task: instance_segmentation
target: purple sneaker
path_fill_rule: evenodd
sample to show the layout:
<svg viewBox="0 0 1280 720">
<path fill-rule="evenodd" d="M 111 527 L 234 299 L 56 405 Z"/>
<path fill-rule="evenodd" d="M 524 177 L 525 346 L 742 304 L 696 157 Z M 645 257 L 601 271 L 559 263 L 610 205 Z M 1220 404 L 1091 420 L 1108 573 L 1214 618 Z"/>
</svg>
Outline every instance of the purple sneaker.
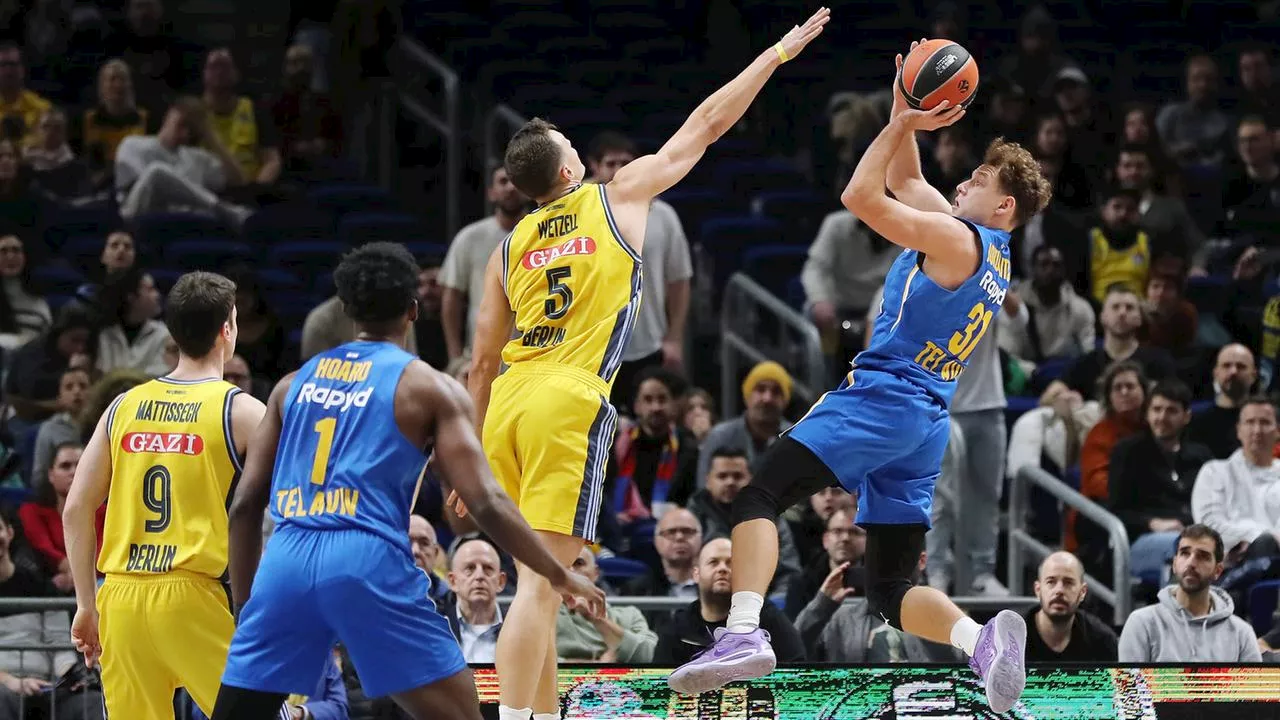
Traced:
<svg viewBox="0 0 1280 720">
<path fill-rule="evenodd" d="M 969 661 L 970 667 L 984 680 L 989 705 L 994 712 L 1002 714 L 1010 710 L 1016 703 L 1025 687 L 1026 677 L 1024 660 L 1027 628 L 1024 619 L 1013 611 L 1003 610 L 981 628 L 974 654 Z"/>
<path fill-rule="evenodd" d="M 769 633 L 759 628 L 749 633 L 730 633 L 724 627 L 715 630 L 715 642 L 672 673 L 668 680 L 669 686 L 675 691 L 682 694 L 699 694 L 718 689 L 731 682 L 754 679 L 765 676 L 776 668 L 776 657 L 771 647 Z"/>
</svg>

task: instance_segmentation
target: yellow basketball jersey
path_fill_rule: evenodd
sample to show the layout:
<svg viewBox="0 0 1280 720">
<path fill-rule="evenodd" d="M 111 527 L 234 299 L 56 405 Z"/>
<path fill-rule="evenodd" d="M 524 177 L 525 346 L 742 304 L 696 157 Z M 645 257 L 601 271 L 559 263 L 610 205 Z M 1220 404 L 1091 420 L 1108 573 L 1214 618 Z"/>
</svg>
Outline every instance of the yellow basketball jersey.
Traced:
<svg viewBox="0 0 1280 720">
<path fill-rule="evenodd" d="M 641 257 L 624 241 L 614 224 L 603 185 L 582 184 L 568 194 L 531 212 L 517 224 L 502 246 L 504 288 L 513 310 L 518 334 L 503 349 L 503 361 L 510 365 L 539 361 L 582 370 L 611 385 L 622 360 L 624 349 L 634 328 L 641 299 Z"/>
<path fill-rule="evenodd" d="M 231 399 L 241 390 L 223 380 L 183 381 L 161 378 L 128 390 L 109 407 L 107 418 L 112 466 L 112 474 L 99 567 L 104 574 L 155 575 L 176 570 L 216 578 L 223 576 L 228 564 L 227 504 L 232 486 L 242 468 L 231 436 Z"/>
<path fill-rule="evenodd" d="M 1091 273 L 1093 295 L 1098 302 L 1104 302 L 1107 288 L 1115 284 L 1123 284 L 1141 297 L 1145 295 L 1145 290 L 1151 259 L 1149 239 L 1145 232 L 1139 231 L 1135 242 L 1129 248 L 1118 250 L 1112 247 L 1100 228 L 1093 228 L 1090 233 L 1091 251 Z"/>
</svg>

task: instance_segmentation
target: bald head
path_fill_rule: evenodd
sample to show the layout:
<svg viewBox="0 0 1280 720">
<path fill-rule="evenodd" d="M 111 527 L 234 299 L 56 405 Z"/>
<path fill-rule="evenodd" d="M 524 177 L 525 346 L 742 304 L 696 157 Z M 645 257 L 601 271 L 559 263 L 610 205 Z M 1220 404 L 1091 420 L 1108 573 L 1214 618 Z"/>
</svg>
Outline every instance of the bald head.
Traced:
<svg viewBox="0 0 1280 720">
<path fill-rule="evenodd" d="M 714 602 L 727 601 L 731 592 L 731 563 L 732 543 L 726 538 L 718 538 L 708 542 L 702 547 L 693 575 L 699 589 L 699 594 L 705 604 L 710 600 Z"/>
<path fill-rule="evenodd" d="M 1051 574 L 1060 574 L 1065 573 L 1070 574 L 1083 582 L 1084 570 L 1082 564 L 1074 554 L 1064 551 L 1059 551 L 1050 555 L 1041 563 L 1038 573 L 1038 578 L 1044 578 L 1047 572 Z"/>
<path fill-rule="evenodd" d="M 1084 580 L 1084 569 L 1078 558 L 1070 552 L 1054 552 L 1041 563 L 1034 589 L 1035 593 L 1040 602 L 1040 613 L 1055 624 L 1068 624 L 1072 622 L 1079 606 L 1087 594 L 1087 586 Z"/>
<path fill-rule="evenodd" d="M 1218 353 L 1213 373 L 1213 379 L 1217 390 L 1216 403 L 1222 407 L 1238 407 L 1248 396 L 1250 391 L 1257 379 L 1256 363 L 1252 351 L 1244 345 L 1237 343 L 1225 345 Z"/>
<path fill-rule="evenodd" d="M 498 554 L 493 545 L 483 539 L 472 539 L 456 548 L 450 561 L 449 582 L 459 600 L 477 607 L 482 606 L 487 607 L 494 603 L 497 595 L 505 585 L 506 577 L 502 571 Z"/>
</svg>

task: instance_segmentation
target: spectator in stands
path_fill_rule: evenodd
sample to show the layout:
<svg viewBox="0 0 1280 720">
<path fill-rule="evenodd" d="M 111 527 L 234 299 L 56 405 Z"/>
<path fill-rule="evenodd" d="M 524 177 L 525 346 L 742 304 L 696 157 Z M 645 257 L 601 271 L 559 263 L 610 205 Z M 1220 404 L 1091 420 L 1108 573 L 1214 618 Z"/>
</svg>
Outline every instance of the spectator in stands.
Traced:
<svg viewBox="0 0 1280 720">
<path fill-rule="evenodd" d="M 1092 86 L 1088 77 L 1080 68 L 1072 66 L 1063 68 L 1056 73 L 1052 88 L 1056 109 L 1063 117 L 1069 146 L 1073 158 L 1087 169 L 1091 175 L 1099 176 L 1105 168 L 1106 140 L 1103 131 L 1107 124 L 1099 115 L 1101 109 L 1095 99 Z M 1075 196 L 1067 206 L 1086 209 L 1091 203 L 1091 196 Z"/>
<path fill-rule="evenodd" d="M 119 59 L 112 59 L 103 64 L 98 73 L 97 88 L 97 104 L 84 112 L 78 137 L 82 156 L 87 162 L 95 180 L 95 185 L 100 185 L 113 171 L 119 146 L 126 137 L 145 135 L 149 126 L 149 116 L 146 110 L 138 107 L 133 85 L 132 72 L 127 63 Z"/>
<path fill-rule="evenodd" d="M 44 333 L 51 326 L 52 316 L 47 300 L 32 293 L 30 289 L 30 269 L 23 240 L 17 235 L 10 234 L 0 236 L 0 286 L 4 290 L 0 295 L 0 348 L 11 350 L 30 341 Z"/>
<path fill-rule="evenodd" d="M 1158 662 L 1194 663 L 1215 662 L 1221 663 L 1260 662 L 1260 653 L 1252 630 L 1246 622 L 1234 615 L 1234 603 L 1227 592 L 1213 585 L 1223 572 L 1224 550 L 1223 539 L 1207 525 L 1197 524 L 1186 528 L 1180 534 L 1173 566 L 1177 584 L 1160 590 L 1158 603 L 1134 611 L 1125 623 L 1120 636 L 1118 650 L 1119 662 L 1144 664 Z"/>
<path fill-rule="evenodd" d="M 504 167 L 499 164 L 490 168 L 486 200 L 493 205 L 493 215 L 474 222 L 461 229 L 451 242 L 440 272 L 439 281 L 443 289 L 441 316 L 450 361 L 459 357 L 470 344 L 480 303 L 484 290 L 484 271 L 492 254 L 528 210 L 529 201 L 511 182 Z"/>
<path fill-rule="evenodd" d="M 251 268 L 236 268 L 227 274 L 236 284 L 236 304 L 238 333 L 235 350 L 259 376 L 273 381 L 287 373 L 292 360 L 285 357 L 285 330 L 265 297 L 256 273 Z"/>
<path fill-rule="evenodd" d="M 132 68 L 139 105 L 147 109 L 154 116 L 160 115 L 176 93 L 185 89 L 192 78 L 197 55 L 194 47 L 174 36 L 164 21 L 164 9 L 162 0 L 129 0 L 123 30 L 110 38 L 106 45 L 106 56 L 122 58 Z"/>
<path fill-rule="evenodd" d="M 216 194 L 229 185 L 241 184 L 242 177 L 235 160 L 213 131 L 202 103 L 195 98 L 180 98 L 168 111 L 159 132 L 153 136 L 131 136 L 122 141 L 117 151 L 115 169 L 115 186 L 122 194 L 119 211 L 126 220 L 149 212 L 167 211 L 176 208 L 197 210 L 210 213 L 236 227 L 240 226 L 251 211 L 220 199 Z"/>
<path fill-rule="evenodd" d="M 1266 125 L 1273 128 L 1280 127 L 1280 89 L 1273 83 L 1272 52 L 1268 46 L 1257 43 L 1248 43 L 1240 49 L 1237 58 L 1239 80 L 1234 106 L 1234 112 L 1237 117 L 1258 116 L 1264 119 Z"/>
<path fill-rule="evenodd" d="M 314 91 L 315 60 L 311 46 L 296 44 L 287 49 L 285 54 L 282 90 L 271 106 L 271 115 L 280 140 L 281 154 L 286 170 L 301 173 L 311 172 L 324 166 L 328 159 L 338 157 L 342 151 L 342 123 L 340 115 L 333 109 L 329 96 Z"/>
<path fill-rule="evenodd" d="M 1134 574 L 1146 578 L 1158 576 L 1172 558 L 1176 545 L 1176 534 L 1192 523 L 1191 502 L 1193 484 L 1202 466 L 1213 458 L 1208 448 L 1197 443 L 1184 440 L 1183 435 L 1191 415 L 1191 393 L 1184 383 L 1176 380 L 1167 380 L 1155 385 L 1146 404 L 1146 429 L 1117 443 L 1111 455 L 1109 479 L 1109 507 L 1125 524 L 1131 544 L 1131 563 Z"/>
<path fill-rule="evenodd" d="M 52 106 L 48 100 L 25 87 L 26 68 L 21 48 L 11 40 L 0 41 L 0 120 L 3 124 L 3 137 L 16 141 L 23 146 L 34 144 L 38 138 L 38 126 L 40 119 Z"/>
<path fill-rule="evenodd" d="M 116 397 L 132 388 L 149 381 L 152 378 L 138 371 L 130 369 L 118 369 L 105 374 L 90 388 L 89 395 L 79 421 L 82 442 L 87 443 L 98 423 Z"/>
<path fill-rule="evenodd" d="M 63 677 L 74 678 L 79 661 L 75 652 L 52 650 L 0 653 L 0 717 L 22 720 L 18 708 L 50 710 L 48 700 L 55 682 Z M 13 517 L 6 511 L 0 511 L 0 598 L 23 600 L 56 596 L 58 593 L 49 580 L 28 558 L 14 553 L 17 530 Z M 10 613 L 0 618 L 0 635 L 6 643 L 39 645 L 63 644 L 71 629 L 67 613 L 60 611 Z M 57 715 L 51 720 L 103 720 L 101 691 L 86 689 L 83 679 L 68 683 L 68 691 L 57 691 Z"/>
<path fill-rule="evenodd" d="M 225 147 L 238 167 L 241 181 L 251 186 L 269 186 L 278 181 L 283 167 L 276 127 L 266 108 L 248 97 L 237 93 L 240 77 L 230 50 L 226 48 L 212 50 L 206 57 L 203 70 L 203 101 L 208 111 L 211 129 L 218 142 L 211 144 Z M 219 154 L 215 147 L 206 147 L 213 152 Z"/>
<path fill-rule="evenodd" d="M 1011 430 L 1006 471 L 1007 477 L 1012 477 L 1025 467 L 1039 467 L 1059 477 L 1079 462 L 1079 454 L 1083 440 L 1102 415 L 1101 405 L 1094 399 L 1086 401 L 1081 394 L 1059 383 L 1047 404 L 1024 413 L 1015 422 Z"/>
<path fill-rule="evenodd" d="M 713 400 L 709 392 L 701 388 L 695 388 L 686 394 L 683 407 L 682 424 L 694 437 L 699 445 L 707 436 L 715 423 L 716 417 Z"/>
<path fill-rule="evenodd" d="M 93 318 L 83 310 L 75 307 L 61 309 L 55 323 L 46 333 L 28 342 L 13 353 L 5 379 L 5 397 L 14 408 L 16 417 L 24 422 L 30 423 L 42 421 L 59 411 L 58 397 L 62 373 L 69 367 L 93 368 L 93 361 L 90 354 L 95 351 L 96 342 L 91 342 L 96 326 Z"/>
<path fill-rule="evenodd" d="M 66 115 L 61 109 L 52 108 L 40 118 L 36 142 L 26 147 L 24 153 L 24 161 L 31 170 L 34 182 L 44 191 L 59 200 L 77 203 L 91 201 L 94 189 L 88 166 L 74 155 L 68 143 Z"/>
<path fill-rule="evenodd" d="M 1093 427 L 1085 438 L 1080 455 L 1080 493 L 1097 502 L 1105 503 L 1109 496 L 1110 459 L 1117 443 L 1138 433 L 1143 427 L 1142 413 L 1150 385 L 1140 366 L 1132 361 L 1120 361 L 1107 368 L 1101 379 L 1099 389 L 1104 415 Z M 1077 514 L 1072 508 L 1063 515 L 1067 529 L 1066 548 L 1075 551 L 1088 566 L 1092 567 L 1103 558 L 1106 544 L 1097 525 L 1091 522 L 1076 523 Z"/>
<path fill-rule="evenodd" d="M 1252 209 L 1280 209 L 1280 164 L 1276 159 L 1275 136 L 1261 115 L 1249 115 L 1241 119 L 1236 129 L 1236 151 L 1240 162 L 1226 179 L 1222 197 L 1222 207 L 1229 211 L 1243 206 Z"/>
<path fill-rule="evenodd" d="M 1047 557 L 1040 565 L 1034 591 L 1040 606 L 1026 612 L 1024 616 L 1029 629 L 1026 656 L 1028 662 L 1064 662 L 1115 663 L 1118 655 L 1117 638 L 1113 630 L 1098 618 L 1080 608 L 1088 589 L 1084 576 L 1084 569 L 1079 560 L 1069 552 L 1056 552 Z"/>
<path fill-rule="evenodd" d="M 1276 408 L 1267 398 L 1258 396 L 1246 400 L 1240 409 L 1237 431 L 1241 447 L 1224 460 L 1215 460 L 1205 463 L 1195 481 L 1191 499 L 1192 515 L 1196 522 L 1207 526 L 1220 535 L 1233 566 L 1244 560 L 1280 557 L 1280 461 L 1274 457 L 1274 448 L 1280 439 Z"/>
<path fill-rule="evenodd" d="M 1144 294 L 1147 279 L 1152 265 L 1154 248 L 1151 238 L 1139 225 L 1141 196 L 1136 189 L 1113 186 L 1100 196 L 1099 218 L 1101 222 L 1088 231 L 1088 261 L 1084 264 L 1084 272 L 1080 278 L 1083 285 L 1080 289 L 1101 305 L 1109 288 L 1119 285 L 1136 295 Z"/>
<path fill-rule="evenodd" d="M 1056 21 L 1043 5 L 1033 5 L 1023 16 L 1020 27 L 1017 52 L 1004 57 L 998 65 L 998 74 L 1010 79 L 1036 97 L 1048 97 L 1052 91 L 1054 80 L 1063 68 L 1074 66 L 1074 62 L 1058 51 L 1058 38 Z"/>
<path fill-rule="evenodd" d="M 438 256 L 418 258 L 419 270 L 418 301 L 419 305 L 419 314 L 414 326 L 414 332 L 420 356 L 426 363 L 439 370 L 447 368 L 449 363 L 448 348 L 442 320 L 442 309 L 443 289 L 439 281 L 442 263 Z"/>
<path fill-rule="evenodd" d="M 354 324 L 346 315 L 343 310 L 341 301 L 337 295 L 333 295 L 310 311 L 304 320 L 301 342 L 301 362 L 305 362 L 316 354 L 339 346 L 354 340 L 356 336 Z M 405 339 L 405 350 L 412 354 L 418 354 L 418 349 L 416 332 L 411 327 Z"/>
<path fill-rule="evenodd" d="M 42 479 L 47 477 L 57 447 L 65 443 L 72 442 L 79 444 L 80 436 L 77 418 L 83 409 L 91 382 L 89 367 L 68 367 L 61 374 L 56 402 L 60 411 L 41 424 L 35 439 L 32 470 L 32 487 L 38 487 Z"/>
<path fill-rule="evenodd" d="M 689 661 L 693 656 L 713 643 L 715 634 L 724 632 L 731 599 L 731 562 L 732 544 L 728 538 L 717 538 L 706 543 L 699 554 L 693 577 L 698 586 L 698 599 L 686 608 L 677 611 L 672 621 L 663 627 L 652 657 L 654 663 L 669 666 L 676 666 Z M 765 603 L 762 609 L 760 627 L 769 634 L 772 646 L 778 661 L 783 663 L 804 661 L 805 648 L 795 628 L 781 610 L 772 603 Z"/>
<path fill-rule="evenodd" d="M 1230 129 L 1230 118 L 1219 108 L 1217 95 L 1219 80 L 1219 70 L 1216 62 L 1210 54 L 1194 54 L 1186 62 L 1186 100 L 1166 104 L 1157 115 L 1156 124 L 1162 144 L 1169 156 L 1183 166 L 1218 165 L 1223 161 L 1226 136 Z"/>
<path fill-rule="evenodd" d="M 122 271 L 134 265 L 137 256 L 135 244 L 132 235 L 124 229 L 113 229 L 107 234 L 100 257 L 101 269 L 96 271 L 90 270 L 89 276 L 91 281 L 79 286 L 71 300 L 63 307 L 76 306 L 87 312 L 98 312 L 98 297 L 102 281 L 113 272 Z"/>
<path fill-rule="evenodd" d="M 169 334 L 163 322 L 156 319 L 161 312 L 161 296 L 151 276 L 136 266 L 108 277 L 102 291 L 101 329 L 97 341 L 97 368 L 104 373 L 122 367 L 135 369 L 154 376 L 162 375 L 170 369 L 164 361 L 163 352 L 164 343 Z"/>
<path fill-rule="evenodd" d="M 679 217 L 675 210 L 663 200 L 655 198 L 650 206 L 642 251 L 644 270 L 642 281 L 645 301 L 641 304 L 632 336 L 623 352 L 623 361 L 617 373 L 611 401 L 625 411 L 630 392 L 639 373 L 648 366 L 661 365 L 676 372 L 684 368 L 684 346 L 691 294 L 692 263 L 689 244 Z M 603 184 L 610 182 L 617 171 L 635 159 L 637 150 L 633 140 L 619 133 L 608 131 L 595 136 L 589 145 L 586 159 L 590 175 L 587 181 Z"/>
<path fill-rule="evenodd" d="M 874 308 L 875 297 L 889 267 L 901 250 L 870 229 L 851 213 L 841 210 L 829 214 L 824 218 L 810 247 L 801 275 L 807 313 L 824 337 L 829 352 L 835 356 L 835 364 L 841 364 L 861 349 L 870 329 L 866 324 L 867 313 Z M 844 323 L 849 323 L 849 330 L 844 329 Z"/>
<path fill-rule="evenodd" d="M 751 482 L 751 472 L 745 452 L 741 448 L 717 447 L 713 452 L 708 473 L 704 480 L 704 487 L 693 494 L 686 507 L 699 519 L 706 540 L 730 536 L 732 531 L 731 512 L 733 502 L 743 488 Z M 801 561 L 788 523 L 780 517 L 776 520 L 779 537 L 778 566 L 770 593 L 784 599 L 801 574 Z"/>
<path fill-rule="evenodd" d="M 451 627 L 462 648 L 464 658 L 470 663 L 494 663 L 497 639 L 503 620 L 497 599 L 507 583 L 507 575 L 502 570 L 497 550 L 485 539 L 472 538 L 465 540 L 455 547 L 449 561 L 448 581 L 453 591 L 453 599 L 442 604 L 441 611 L 449 620 Z"/>
<path fill-rule="evenodd" d="M 1158 139 L 1155 127 L 1155 112 L 1151 106 L 1140 102 L 1132 102 L 1125 105 L 1121 120 L 1121 126 L 1119 136 L 1120 144 L 1126 146 L 1144 146 L 1149 148 L 1153 147 Z"/>
<path fill-rule="evenodd" d="M 925 167 L 926 181 L 949 199 L 954 197 L 956 186 L 968 179 L 976 160 L 973 153 L 972 143 L 968 134 L 961 126 L 951 125 L 938 130 L 935 135 L 931 162 Z"/>
<path fill-rule="evenodd" d="M 661 516 L 671 505 L 684 505 L 697 486 L 698 448 L 692 434 L 677 423 L 676 415 L 684 388 L 684 380 L 660 366 L 649 366 L 636 375 L 633 406 L 636 417 L 635 427 L 620 433 L 614 447 L 613 460 L 615 468 L 610 508 L 622 527 L 640 520 Z"/>
<path fill-rule="evenodd" d="M 854 523 L 854 512 L 841 510 L 830 515 L 823 535 L 822 544 L 823 551 L 803 556 L 808 559 L 803 571 L 789 589 L 784 608 L 788 616 L 794 618 L 815 598 L 815 594 L 822 593 L 838 603 L 850 594 L 866 592 L 862 564 L 866 549 L 866 531 Z"/>
<path fill-rule="evenodd" d="M 1192 358 L 1195 348 L 1199 319 L 1196 307 L 1182 295 L 1186 279 L 1180 272 L 1154 269 L 1148 278 L 1145 291 L 1147 328 L 1146 341 L 1150 346 L 1166 349 L 1175 358 Z"/>
<path fill-rule="evenodd" d="M 17 141 L 0 134 L 0 219 L 3 219 L 4 227 L 26 232 L 41 226 L 46 204 L 32 183 L 30 170 L 21 165 L 21 155 Z"/>
<path fill-rule="evenodd" d="M 1025 87 L 1000 74 L 989 81 L 984 91 L 990 96 L 987 116 L 979 121 L 976 147 L 985 147 L 998 136 L 1026 144 L 1030 138 L 1029 125 L 1030 100 Z"/>
<path fill-rule="evenodd" d="M 241 355 L 235 354 L 226 363 L 224 367 L 223 379 L 251 395 L 260 399 L 267 398 L 274 383 L 263 379 L 254 377 L 249 365 Z M 175 359 L 177 355 L 177 347 L 171 338 L 166 343 L 165 353 L 167 365 L 170 360 L 170 350 Z M 176 368 L 176 358 L 172 364 Z"/>
<path fill-rule="evenodd" d="M 781 433 L 793 424 L 782 416 L 791 400 L 792 378 L 780 364 L 772 361 L 758 363 L 748 373 L 741 386 L 746 409 L 743 415 L 722 421 L 712 428 L 700 447 L 697 479 L 701 484 L 709 473 L 712 457 L 718 448 L 732 447 L 744 450 L 749 463 L 754 463 Z"/>
<path fill-rule="evenodd" d="M 1157 255 L 1168 253 L 1191 259 L 1191 275 L 1204 274 L 1207 246 L 1204 234 L 1194 221 L 1182 200 L 1158 191 L 1155 175 L 1155 157 L 1150 149 L 1144 146 L 1124 145 L 1119 150 L 1114 170 L 1115 182 L 1122 187 L 1137 190 L 1141 195 L 1139 207 L 1142 229 L 1150 235 Z"/>
<path fill-rule="evenodd" d="M 74 589 L 63 534 L 62 511 L 76 471 L 83 449 L 78 439 L 57 445 L 45 476 L 35 483 L 35 492 L 32 499 L 22 504 L 19 513 L 24 535 L 33 550 L 37 553 L 52 577 L 53 584 L 60 592 L 67 593 Z M 104 504 L 98 510 L 95 522 L 99 548 L 101 544 L 106 509 Z"/>
<path fill-rule="evenodd" d="M 1248 398 L 1257 380 L 1257 371 L 1253 353 L 1244 345 L 1233 343 L 1219 349 L 1212 373 L 1214 393 L 1214 401 L 1212 406 L 1193 415 L 1187 430 L 1187 439 L 1208 447 L 1214 458 L 1225 459 L 1240 447 L 1237 428 L 1242 405 Z"/>
<path fill-rule="evenodd" d="M 1006 311 L 997 315 L 998 341 L 1001 348 L 1022 362 L 1029 370 L 1051 358 L 1074 358 L 1092 350 L 1096 344 L 1095 313 L 1088 301 L 1076 294 L 1072 285 L 1066 278 L 1062 251 L 1054 245 L 1042 244 L 1032 254 L 1031 278 L 1017 284 L 1006 296 Z"/>
<path fill-rule="evenodd" d="M 957 663 L 963 661 L 963 656 L 957 649 L 922 639 L 891 627 L 880 616 L 872 614 L 865 599 L 860 597 L 851 601 L 844 601 L 850 594 L 843 580 L 834 572 L 821 590 L 796 618 L 795 627 L 812 660 L 837 663 L 862 663 L 879 664 L 904 662 L 923 663 Z M 927 561 L 926 554 L 920 553 L 914 580 L 918 584 Z"/>
<path fill-rule="evenodd" d="M 449 582 L 438 575 L 437 570 L 440 559 L 441 550 L 434 527 L 423 517 L 415 513 L 410 515 L 408 533 L 412 553 L 415 565 L 428 574 L 431 581 L 431 596 L 438 602 L 449 594 Z"/>
<path fill-rule="evenodd" d="M 826 488 L 810 496 L 808 502 L 800 502 L 785 511 L 783 516 L 788 522 L 799 553 L 802 558 L 810 558 L 823 551 L 828 521 L 837 512 L 844 512 L 852 517 L 856 511 L 856 504 L 853 496 L 840 486 Z"/>
<path fill-rule="evenodd" d="M 1092 206 L 1093 198 L 1088 172 L 1085 167 L 1076 162 L 1069 141 L 1066 119 L 1060 112 L 1055 111 L 1043 114 L 1037 119 L 1035 135 L 1034 154 L 1046 176 L 1053 179 L 1053 198 L 1063 205 L 1076 210 L 1083 210 Z"/>
<path fill-rule="evenodd" d="M 659 571 L 652 571 L 628 581 L 623 588 L 623 594 L 629 596 L 697 597 L 697 585 L 693 578 L 694 565 L 702 545 L 702 528 L 696 516 L 685 508 L 677 507 L 665 513 L 657 522 L 654 532 L 654 545 L 661 564 Z M 651 627 L 660 628 L 670 614 L 663 611 L 647 613 L 646 617 Z"/>
<path fill-rule="evenodd" d="M 583 661 L 632 664 L 652 662 L 658 636 L 649 626 L 643 614 L 635 607 L 610 604 L 606 602 L 605 611 L 599 617 L 590 617 L 581 611 L 561 604 L 556 625 L 556 649 L 559 657 L 569 661 Z M 600 583 L 601 574 L 591 547 L 583 547 L 570 569 L 594 582 Z"/>
</svg>

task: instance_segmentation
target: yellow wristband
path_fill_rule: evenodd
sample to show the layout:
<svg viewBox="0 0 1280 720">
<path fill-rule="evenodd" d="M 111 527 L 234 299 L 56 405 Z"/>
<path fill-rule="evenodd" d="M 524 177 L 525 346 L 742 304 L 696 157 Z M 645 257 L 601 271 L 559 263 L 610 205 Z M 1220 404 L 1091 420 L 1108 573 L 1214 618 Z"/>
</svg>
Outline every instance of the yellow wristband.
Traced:
<svg viewBox="0 0 1280 720">
<path fill-rule="evenodd" d="M 790 60 L 790 58 L 786 52 L 781 42 L 775 44 L 774 48 L 780 59 L 784 63 Z"/>
</svg>

